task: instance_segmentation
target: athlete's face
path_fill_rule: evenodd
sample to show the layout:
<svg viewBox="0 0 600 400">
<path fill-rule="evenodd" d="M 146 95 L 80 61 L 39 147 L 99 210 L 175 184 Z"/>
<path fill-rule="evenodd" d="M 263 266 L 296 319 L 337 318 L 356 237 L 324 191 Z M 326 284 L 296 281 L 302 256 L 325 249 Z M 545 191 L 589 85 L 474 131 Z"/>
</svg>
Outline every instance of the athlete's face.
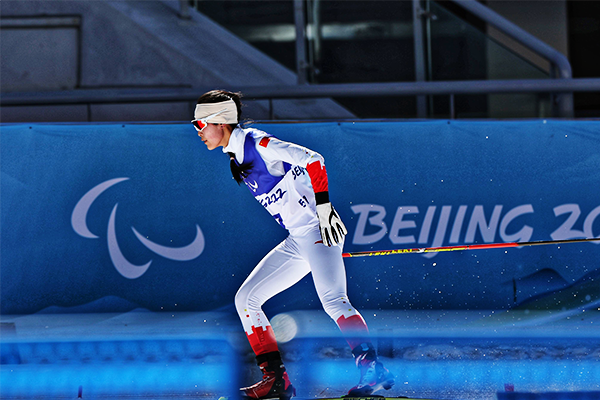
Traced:
<svg viewBox="0 0 600 400">
<path fill-rule="evenodd" d="M 226 146 L 228 141 L 228 134 L 227 136 L 223 124 L 209 124 L 200 132 L 198 132 L 198 135 L 206 145 L 209 150 L 213 150 L 217 148 L 217 147 Z"/>
</svg>

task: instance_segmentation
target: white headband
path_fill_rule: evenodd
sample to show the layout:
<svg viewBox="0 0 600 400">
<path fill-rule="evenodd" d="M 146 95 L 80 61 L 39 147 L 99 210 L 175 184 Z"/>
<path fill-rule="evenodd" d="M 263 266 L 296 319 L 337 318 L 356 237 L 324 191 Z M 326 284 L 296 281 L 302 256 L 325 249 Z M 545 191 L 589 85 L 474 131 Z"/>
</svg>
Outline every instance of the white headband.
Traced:
<svg viewBox="0 0 600 400">
<path fill-rule="evenodd" d="M 198 120 L 219 112 L 224 111 L 210 119 L 210 123 L 218 124 L 222 123 L 227 124 L 238 124 L 237 108 L 235 103 L 231 98 L 229 100 L 217 103 L 202 103 L 195 106 L 194 118 Z"/>
</svg>

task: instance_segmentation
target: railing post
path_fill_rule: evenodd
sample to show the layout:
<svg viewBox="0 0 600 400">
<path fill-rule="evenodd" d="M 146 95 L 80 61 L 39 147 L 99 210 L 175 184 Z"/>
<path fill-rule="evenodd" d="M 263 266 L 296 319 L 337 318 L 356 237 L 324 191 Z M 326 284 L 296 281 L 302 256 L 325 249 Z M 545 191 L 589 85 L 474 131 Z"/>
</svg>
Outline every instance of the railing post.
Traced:
<svg viewBox="0 0 600 400">
<path fill-rule="evenodd" d="M 415 81 L 420 82 L 425 81 L 425 64 L 424 41 L 422 13 L 423 11 L 420 4 L 421 0 L 412 0 L 413 8 L 413 27 L 414 43 L 415 65 Z M 426 96 L 422 95 L 418 95 L 416 98 L 417 118 L 426 118 L 427 109 L 426 106 Z"/>
<path fill-rule="evenodd" d="M 311 77 L 310 82 L 315 82 L 321 62 L 322 41 L 321 34 L 321 0 L 312 0 L 312 46 L 310 60 L 309 73 Z"/>
<path fill-rule="evenodd" d="M 307 64 L 306 52 L 305 37 L 306 27 L 303 0 L 294 0 L 294 14 L 296 33 L 296 60 L 297 82 L 298 85 L 302 85 L 307 83 L 307 78 L 306 74 Z"/>
<path fill-rule="evenodd" d="M 186 0 L 181 0 L 179 1 L 180 7 L 179 17 L 182 19 L 191 19 L 190 11 L 189 10 L 189 2 Z"/>
</svg>

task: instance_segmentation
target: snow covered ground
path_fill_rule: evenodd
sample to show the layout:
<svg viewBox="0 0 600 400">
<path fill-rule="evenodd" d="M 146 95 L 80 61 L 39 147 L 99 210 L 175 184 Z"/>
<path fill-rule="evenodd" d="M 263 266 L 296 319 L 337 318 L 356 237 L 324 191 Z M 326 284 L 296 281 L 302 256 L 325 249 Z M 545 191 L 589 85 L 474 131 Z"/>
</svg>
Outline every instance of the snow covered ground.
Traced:
<svg viewBox="0 0 600 400">
<path fill-rule="evenodd" d="M 239 386 L 253 383 L 261 377 L 236 315 L 228 313 L 155 313 L 139 310 L 121 314 L 57 314 L 2 317 L 2 361 L 0 379 L 1 398 L 77 398 L 80 393 L 83 398 L 161 398 L 174 395 L 184 398 L 205 398 L 234 397 Z M 600 390 L 600 310 L 594 305 L 583 309 L 539 311 L 363 311 L 383 363 L 397 376 L 396 386 L 384 395 L 448 399 L 497 399 L 498 393 L 525 392 L 586 392 Z M 271 317 L 287 368 L 301 398 L 334 397 L 342 395 L 359 380 L 349 349 L 334 323 L 321 311 L 296 311 Z"/>
</svg>

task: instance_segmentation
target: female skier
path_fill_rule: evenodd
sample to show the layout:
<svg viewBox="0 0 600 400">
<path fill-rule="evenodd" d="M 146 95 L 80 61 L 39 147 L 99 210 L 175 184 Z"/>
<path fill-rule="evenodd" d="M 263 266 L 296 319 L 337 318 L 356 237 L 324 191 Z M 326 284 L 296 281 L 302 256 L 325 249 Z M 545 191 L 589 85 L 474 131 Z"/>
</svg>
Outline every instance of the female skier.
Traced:
<svg viewBox="0 0 600 400">
<path fill-rule="evenodd" d="M 289 234 L 286 239 L 265 256 L 246 279 L 235 296 L 235 306 L 259 366 L 263 373 L 263 379 L 254 385 L 241 389 L 242 395 L 254 399 L 278 398 L 288 400 L 295 392 L 282 361 L 274 333 L 261 307 L 267 300 L 295 284 L 310 272 L 320 300 L 327 314 L 336 322 L 350 346 L 360 373 L 360 382 L 348 391 L 348 396 L 367 396 L 381 388 L 390 389 L 394 383 L 393 376 L 377 359 L 376 351 L 369 338 L 367 325 L 361 315 L 349 302 L 346 291 L 346 279 L 342 250 L 346 229 L 329 200 L 327 176 L 323 157 L 318 153 L 298 145 L 280 140 L 262 131 L 238 125 L 241 115 L 240 94 L 217 90 L 206 93 L 199 98 L 192 122 L 209 151 L 221 147 L 223 152 L 229 155 L 232 174 L 238 184 L 244 183 L 253 195 Z"/>
</svg>

